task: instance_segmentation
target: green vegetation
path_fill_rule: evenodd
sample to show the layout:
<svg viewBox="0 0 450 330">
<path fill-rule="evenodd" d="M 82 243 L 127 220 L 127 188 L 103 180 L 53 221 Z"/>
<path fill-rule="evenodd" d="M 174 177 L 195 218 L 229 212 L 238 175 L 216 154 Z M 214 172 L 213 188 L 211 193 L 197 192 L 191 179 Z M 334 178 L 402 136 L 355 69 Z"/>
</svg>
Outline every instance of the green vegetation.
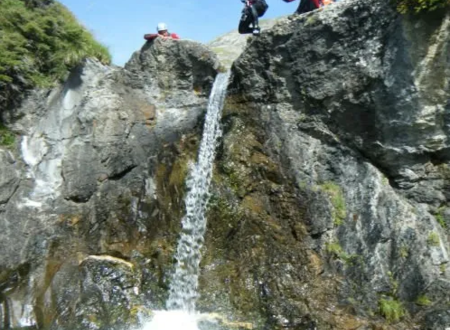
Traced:
<svg viewBox="0 0 450 330">
<path fill-rule="evenodd" d="M 83 60 L 90 57 L 97 59 L 104 63 L 110 63 L 111 57 L 107 49 L 96 41 L 88 31 L 80 25 L 74 16 L 62 5 L 52 0 L 36 0 L 32 1 L 16 0 L 1 0 L 0 5 L 0 89 L 1 93 L 0 100 L 4 101 L 21 94 L 18 89 L 49 86 L 58 80 L 64 78 L 68 72 Z"/>
<path fill-rule="evenodd" d="M 340 242 L 335 241 L 334 242 L 328 243 L 326 243 L 326 251 L 331 254 L 335 254 L 333 255 L 340 257 L 338 256 L 344 253 L 342 248 L 339 243 Z"/>
<path fill-rule="evenodd" d="M 400 256 L 402 259 L 406 259 L 409 255 L 409 250 L 407 246 L 403 245 L 402 245 L 399 252 Z"/>
<path fill-rule="evenodd" d="M 1 124 L 0 125 L 0 146 L 12 147 L 14 145 L 15 141 L 15 135 L 7 128 Z"/>
<path fill-rule="evenodd" d="M 433 246 L 438 246 L 440 245 L 440 241 L 439 236 L 436 232 L 431 232 L 428 237 L 427 240 L 428 245 Z"/>
<path fill-rule="evenodd" d="M 444 208 L 440 208 L 438 211 L 437 215 L 436 213 L 436 218 L 437 222 L 441 225 L 442 228 L 447 228 L 447 225 L 444 218 L 442 213 Z"/>
<path fill-rule="evenodd" d="M 412 13 L 416 14 L 422 12 L 428 12 L 444 8 L 450 6 L 450 0 L 395 0 L 394 2 L 396 6 L 398 11 L 403 14 Z"/>
<path fill-rule="evenodd" d="M 397 296 L 399 285 L 398 281 L 395 279 L 393 273 L 389 271 L 387 274 L 389 278 L 392 290 L 391 291 L 391 295 L 393 296 Z"/>
<path fill-rule="evenodd" d="M 320 186 L 322 190 L 328 194 L 331 200 L 334 209 L 332 213 L 333 219 L 335 225 L 339 225 L 343 224 L 346 217 L 346 206 L 345 201 L 342 190 L 338 185 L 332 182 L 326 182 Z"/>
<path fill-rule="evenodd" d="M 381 315 L 389 322 L 396 322 L 400 320 L 405 314 L 405 310 L 401 302 L 398 301 L 394 299 L 390 298 L 386 299 L 382 298 L 379 301 L 379 310 Z"/>
<path fill-rule="evenodd" d="M 348 265 L 352 265 L 359 261 L 360 262 L 362 262 L 361 257 L 355 254 L 350 255 L 345 252 L 337 241 L 333 241 L 335 242 L 327 243 L 325 244 L 325 248 L 327 252 L 337 258 L 342 260 L 343 261 Z"/>
<path fill-rule="evenodd" d="M 430 299 L 424 295 L 420 295 L 416 300 L 415 303 L 420 306 L 430 306 L 432 303 Z"/>
</svg>

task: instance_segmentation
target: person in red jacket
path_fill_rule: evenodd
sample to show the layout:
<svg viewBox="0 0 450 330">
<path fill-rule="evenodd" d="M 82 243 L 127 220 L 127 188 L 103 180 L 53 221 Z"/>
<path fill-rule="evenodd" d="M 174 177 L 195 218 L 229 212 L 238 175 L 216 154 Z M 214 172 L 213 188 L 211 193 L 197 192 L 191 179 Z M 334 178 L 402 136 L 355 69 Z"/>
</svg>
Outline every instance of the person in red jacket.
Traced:
<svg viewBox="0 0 450 330">
<path fill-rule="evenodd" d="M 169 33 L 167 26 L 165 23 L 159 23 L 157 26 L 157 34 L 146 34 L 144 35 L 144 39 L 151 41 L 158 37 L 174 39 L 177 40 L 181 38 L 175 33 Z"/>
<path fill-rule="evenodd" d="M 316 9 L 334 2 L 334 0 L 301 0 L 299 5 L 296 11 L 297 14 L 301 14 L 309 12 Z M 295 0 L 282 0 L 286 2 L 291 2 Z"/>
</svg>

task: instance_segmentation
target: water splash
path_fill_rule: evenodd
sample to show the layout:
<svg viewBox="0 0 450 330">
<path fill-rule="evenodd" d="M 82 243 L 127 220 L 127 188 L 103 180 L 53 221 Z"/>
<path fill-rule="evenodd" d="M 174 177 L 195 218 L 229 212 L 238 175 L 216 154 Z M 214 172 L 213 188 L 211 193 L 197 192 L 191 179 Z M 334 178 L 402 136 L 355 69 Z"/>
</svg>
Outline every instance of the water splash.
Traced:
<svg viewBox="0 0 450 330">
<path fill-rule="evenodd" d="M 182 229 L 175 257 L 177 261 L 176 267 L 171 281 L 169 298 L 166 304 L 168 311 L 156 311 L 150 323 L 144 326 L 143 330 L 198 330 L 197 323 L 202 314 L 195 313 L 195 305 L 198 294 L 198 286 L 199 266 L 201 258 L 201 249 L 203 245 L 206 226 L 205 210 L 209 199 L 209 188 L 212 176 L 213 165 L 218 141 L 222 134 L 220 126 L 220 119 L 230 73 L 219 73 L 214 83 L 209 100 L 202 139 L 200 146 L 197 163 L 190 168 L 187 181 L 188 192 L 185 198 L 186 214 L 182 220 Z"/>
<path fill-rule="evenodd" d="M 196 315 L 185 311 L 155 311 L 151 322 L 142 328 L 142 330 L 198 330 L 197 322 L 198 322 Z"/>
</svg>

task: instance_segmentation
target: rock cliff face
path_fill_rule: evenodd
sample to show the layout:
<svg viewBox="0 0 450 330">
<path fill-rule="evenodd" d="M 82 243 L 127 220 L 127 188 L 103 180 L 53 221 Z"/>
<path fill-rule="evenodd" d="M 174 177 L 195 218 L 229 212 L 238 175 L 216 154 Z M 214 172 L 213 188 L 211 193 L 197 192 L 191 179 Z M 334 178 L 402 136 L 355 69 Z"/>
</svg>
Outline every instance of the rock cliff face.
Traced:
<svg viewBox="0 0 450 330">
<path fill-rule="evenodd" d="M 283 241 L 299 239 L 308 252 L 327 262 L 321 269 L 319 278 L 325 279 L 331 272 L 342 279 L 336 285 L 339 306 L 355 310 L 360 315 L 370 315 L 370 311 L 385 313 L 386 300 L 393 305 L 401 301 L 412 317 L 425 320 L 426 328 L 442 330 L 449 320 L 449 291 L 448 188 L 448 144 L 449 78 L 450 17 L 448 11 L 420 17 L 401 18 L 383 1 L 341 1 L 321 11 L 283 20 L 259 39 L 254 39 L 233 66 L 234 77 L 226 110 L 230 131 L 225 135 L 221 177 L 237 177 L 243 204 L 251 199 L 252 211 L 267 219 L 267 225 L 286 227 L 281 231 Z M 293 287 L 284 285 L 300 275 L 305 263 L 289 261 L 279 262 L 288 255 L 275 253 L 273 262 L 250 270 L 256 276 L 258 285 L 265 288 L 266 307 L 295 327 L 295 310 L 303 312 L 301 292 L 291 299 Z M 294 192 L 289 205 L 300 205 L 301 214 L 283 219 L 277 211 L 281 202 L 269 203 L 278 188 L 284 193 L 287 186 Z M 308 297 L 305 309 L 321 322 L 320 330 L 332 325 L 323 317 L 331 307 L 315 312 Z M 318 279 L 301 278 L 296 290 Z M 280 180 L 273 172 L 273 166 L 287 179 Z M 263 197 L 257 182 L 265 183 Z M 255 232 L 252 248 L 259 248 Z M 305 231 L 298 233 L 295 226 L 303 226 Z M 427 307 L 419 307 L 427 297 Z M 239 151 L 235 145 L 241 140 Z M 240 254 L 248 253 L 249 247 Z"/>
<path fill-rule="evenodd" d="M 218 329 L 443 329 L 450 326 L 449 202 L 450 156 L 448 152 L 450 11 L 415 17 L 401 17 L 383 0 L 347 0 L 305 15 L 282 18 L 271 30 L 248 40 L 246 50 L 234 63 L 223 119 L 224 134 L 216 160 L 200 284 L 199 311 L 221 314 Z M 157 40 L 134 54 L 123 70 L 89 61 L 77 70 L 60 89 L 34 92 L 15 114 L 20 120 L 9 120 L 9 127 L 21 136 L 15 148 L 0 150 L 0 328 L 31 327 L 58 329 L 122 329 L 136 323 L 147 310 L 164 306 L 183 209 L 184 182 L 189 162 L 195 159 L 207 98 L 220 63 L 208 48 L 189 41 Z"/>
<path fill-rule="evenodd" d="M 182 158 L 193 157 L 208 95 L 219 66 L 216 55 L 200 44 L 187 41 L 157 40 L 135 53 L 124 69 L 104 66 L 90 60 L 76 70 L 61 88 L 35 93 L 13 114 L 20 119 L 9 126 L 22 135 L 14 151 L 1 150 L 0 199 L 0 301 L 2 305 L 0 328 L 34 324 L 40 328 L 86 329 L 101 324 L 109 329 L 121 327 L 135 320 L 144 297 L 141 291 L 149 275 L 159 277 L 147 266 L 144 275 L 136 260 L 145 261 L 144 255 L 157 253 L 158 242 L 148 239 L 169 224 L 157 205 L 172 202 L 157 200 L 157 188 L 171 190 L 166 194 L 174 199 L 179 198 L 172 188 L 174 180 L 182 180 L 185 169 L 172 164 Z"/>
</svg>

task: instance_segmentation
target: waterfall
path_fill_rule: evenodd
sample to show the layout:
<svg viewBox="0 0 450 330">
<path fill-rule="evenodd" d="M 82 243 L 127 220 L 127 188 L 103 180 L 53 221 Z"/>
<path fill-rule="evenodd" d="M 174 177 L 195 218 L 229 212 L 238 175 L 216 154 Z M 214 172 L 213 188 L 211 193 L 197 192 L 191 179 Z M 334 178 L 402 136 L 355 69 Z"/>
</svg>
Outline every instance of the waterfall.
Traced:
<svg viewBox="0 0 450 330">
<path fill-rule="evenodd" d="M 203 245 L 206 226 L 205 212 L 209 198 L 209 188 L 212 176 L 213 166 L 218 140 L 221 136 L 220 120 L 230 72 L 218 74 L 214 83 L 209 100 L 202 138 L 198 155 L 197 163 L 191 166 L 186 183 L 188 189 L 185 199 L 186 213 L 182 220 L 182 229 L 175 257 L 177 261 L 175 270 L 172 277 L 169 296 L 166 306 L 168 311 L 155 313 L 154 320 L 145 328 L 153 330 L 166 329 L 177 329 L 182 325 L 186 329 L 196 329 L 195 319 L 192 315 L 195 311 L 195 305 L 198 294 L 198 286 L 199 266 L 201 259 L 201 249 Z"/>
<path fill-rule="evenodd" d="M 211 180 L 217 142 L 222 133 L 219 124 L 220 117 L 226 91 L 229 74 L 222 73 L 217 76 L 210 96 L 197 163 L 191 169 L 187 181 L 188 191 L 185 200 L 186 214 L 182 220 L 182 230 L 177 249 L 176 256 L 177 262 L 175 272 L 172 278 L 167 306 L 168 310 L 185 310 L 191 312 L 195 311 L 195 303 L 198 293 L 198 284 L 199 266 L 201 259 L 200 251 L 203 245 L 206 224 L 205 211 L 209 196 L 209 187 Z"/>
</svg>

